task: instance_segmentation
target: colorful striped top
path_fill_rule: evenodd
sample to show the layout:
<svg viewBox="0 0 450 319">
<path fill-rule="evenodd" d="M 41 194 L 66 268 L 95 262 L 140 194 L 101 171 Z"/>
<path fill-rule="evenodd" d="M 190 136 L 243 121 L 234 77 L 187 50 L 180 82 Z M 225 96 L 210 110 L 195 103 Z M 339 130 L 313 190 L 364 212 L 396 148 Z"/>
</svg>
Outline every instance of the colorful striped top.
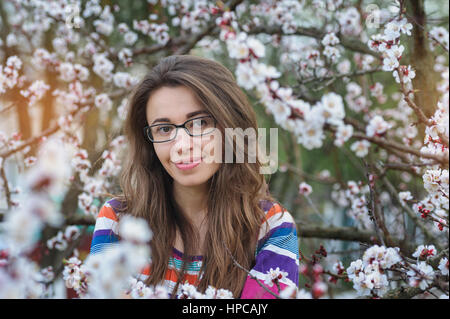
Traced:
<svg viewBox="0 0 450 319">
<path fill-rule="evenodd" d="M 245 282 L 240 299 L 259 299 L 274 298 L 274 296 L 265 290 L 260 284 L 264 284 L 269 270 L 279 268 L 279 270 L 288 273 L 278 282 L 282 290 L 287 286 L 298 287 L 299 271 L 299 251 L 296 225 L 290 213 L 278 203 L 262 200 L 259 206 L 264 210 L 267 223 L 262 223 L 255 252 L 255 262 Z M 94 254 L 99 252 L 119 241 L 118 226 L 118 221 L 120 202 L 112 198 L 103 205 L 97 217 L 91 245 L 90 253 Z M 181 270 L 183 253 L 174 248 L 169 261 L 169 266 L 165 276 L 164 285 L 171 292 L 177 281 L 177 270 Z M 199 277 L 202 264 L 202 256 L 192 256 L 192 261 L 188 264 L 184 282 L 194 285 Z M 140 274 L 139 279 L 144 281 L 150 273 L 150 269 L 148 265 Z M 278 290 L 276 285 L 265 284 L 267 288 L 277 294 Z M 178 287 L 177 295 L 182 291 Z M 259 282 L 252 278 L 257 278 Z"/>
</svg>

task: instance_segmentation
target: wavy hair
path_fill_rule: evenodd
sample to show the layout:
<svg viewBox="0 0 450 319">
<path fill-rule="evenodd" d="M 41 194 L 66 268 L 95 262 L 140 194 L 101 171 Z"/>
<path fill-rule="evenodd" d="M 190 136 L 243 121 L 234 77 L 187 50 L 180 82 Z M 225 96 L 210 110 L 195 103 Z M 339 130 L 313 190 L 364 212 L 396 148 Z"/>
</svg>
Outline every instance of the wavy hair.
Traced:
<svg viewBox="0 0 450 319">
<path fill-rule="evenodd" d="M 183 278 L 187 264 L 196 248 L 198 234 L 173 198 L 172 188 L 173 180 L 161 164 L 152 145 L 144 136 L 143 129 L 146 124 L 146 105 L 153 91 L 164 86 L 171 87 L 184 86 L 190 89 L 197 99 L 216 120 L 223 137 L 225 128 L 257 129 L 256 115 L 245 94 L 238 86 L 232 73 L 220 63 L 204 58 L 188 55 L 174 55 L 162 59 L 143 79 L 135 88 L 129 100 L 128 111 L 124 126 L 124 133 L 127 139 L 127 152 L 120 178 L 121 195 L 117 198 L 124 202 L 124 212 L 145 219 L 153 232 L 153 237 L 150 243 L 152 259 L 151 264 L 151 272 L 146 282 L 149 285 L 161 284 L 164 280 L 173 246 L 175 242 L 176 230 L 180 231 L 184 249 L 183 267 L 178 275 L 178 281 L 172 293 L 174 297 L 178 287 Z M 217 172 L 208 180 L 209 188 L 206 219 L 208 227 L 205 237 L 203 251 L 202 276 L 196 287 L 203 292 L 209 285 L 230 290 L 235 298 L 241 294 L 247 275 L 236 263 L 247 269 L 251 269 L 254 263 L 256 246 L 260 227 L 264 220 L 264 213 L 259 201 L 264 199 L 274 201 L 269 192 L 266 180 L 259 170 L 262 165 L 258 157 L 255 163 L 235 163 L 235 147 L 233 147 L 233 163 L 222 163 Z"/>
</svg>

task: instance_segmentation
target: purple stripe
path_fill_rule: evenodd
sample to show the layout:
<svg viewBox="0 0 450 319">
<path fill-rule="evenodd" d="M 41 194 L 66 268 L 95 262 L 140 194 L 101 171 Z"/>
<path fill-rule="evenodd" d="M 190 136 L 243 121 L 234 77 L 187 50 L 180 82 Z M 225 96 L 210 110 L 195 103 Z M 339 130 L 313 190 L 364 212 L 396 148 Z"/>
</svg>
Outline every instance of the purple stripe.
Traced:
<svg viewBox="0 0 450 319">
<path fill-rule="evenodd" d="M 268 200 L 260 200 L 260 207 L 266 212 L 273 206 L 273 202 L 272 202 Z"/>
<path fill-rule="evenodd" d="M 273 233 L 280 229 L 286 228 L 291 229 L 289 228 L 294 228 L 294 224 L 289 222 L 286 222 L 274 228 L 270 229 L 270 231 L 262 238 L 258 241 L 258 246 L 257 244 L 258 249 L 265 241 L 273 235 Z"/>
<path fill-rule="evenodd" d="M 175 256 L 177 256 L 182 259 L 184 257 L 184 253 L 180 251 L 174 247 L 173 246 L 172 250 Z M 203 256 L 199 255 L 193 255 L 195 256 L 191 256 L 187 259 L 194 261 L 201 261 L 203 258 Z"/>
<path fill-rule="evenodd" d="M 123 208 L 124 209 L 126 206 L 126 204 L 125 203 L 114 198 L 110 200 L 109 199 L 108 203 L 113 209 L 117 215 L 118 214 L 119 214 Z"/>
<path fill-rule="evenodd" d="M 283 255 L 278 254 L 274 252 L 266 250 L 263 250 L 257 255 L 256 260 L 256 264 L 253 269 L 262 273 L 265 274 L 271 269 L 269 268 L 275 269 L 279 266 L 279 269 L 288 273 L 287 277 L 295 283 L 298 284 L 298 267 L 294 259 Z"/>
<path fill-rule="evenodd" d="M 103 229 L 99 230 L 96 230 L 93 235 L 94 236 L 101 236 L 103 235 L 108 236 L 106 235 L 111 235 L 118 236 L 111 230 L 113 229 Z"/>
</svg>

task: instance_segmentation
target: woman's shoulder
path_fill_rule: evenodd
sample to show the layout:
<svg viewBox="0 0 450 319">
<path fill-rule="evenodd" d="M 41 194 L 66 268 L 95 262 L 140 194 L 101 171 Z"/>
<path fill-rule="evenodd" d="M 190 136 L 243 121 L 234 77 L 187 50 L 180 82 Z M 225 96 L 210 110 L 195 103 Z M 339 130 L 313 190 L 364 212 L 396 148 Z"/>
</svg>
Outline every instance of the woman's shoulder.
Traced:
<svg viewBox="0 0 450 319">
<path fill-rule="evenodd" d="M 112 198 L 104 202 L 104 203 L 101 208 L 98 215 L 97 214 L 97 219 L 100 218 L 106 218 L 116 222 L 118 222 L 120 216 L 124 211 L 126 207 L 126 203 L 122 199 L 116 198 Z"/>
<path fill-rule="evenodd" d="M 293 234 L 296 235 L 296 224 L 294 219 L 290 212 L 285 208 L 282 204 L 275 200 L 260 200 L 260 206 L 264 212 L 264 217 L 262 222 L 258 239 L 260 242 L 265 241 L 269 238 L 273 236 L 289 236 Z"/>
<path fill-rule="evenodd" d="M 294 219 L 290 213 L 282 204 L 275 200 L 263 199 L 259 201 L 259 205 L 264 212 L 263 224 L 266 224 L 266 222 L 273 227 L 282 223 L 286 223 L 295 224 Z"/>
<path fill-rule="evenodd" d="M 280 256 L 287 256 L 293 259 L 299 258 L 298 247 L 297 228 L 295 220 L 289 211 L 280 203 L 275 200 L 265 200 L 260 202 L 260 207 L 265 211 L 265 216 L 259 232 L 256 254 L 257 255 L 264 250 L 266 251 L 263 255 L 269 254 L 277 258 Z"/>
</svg>

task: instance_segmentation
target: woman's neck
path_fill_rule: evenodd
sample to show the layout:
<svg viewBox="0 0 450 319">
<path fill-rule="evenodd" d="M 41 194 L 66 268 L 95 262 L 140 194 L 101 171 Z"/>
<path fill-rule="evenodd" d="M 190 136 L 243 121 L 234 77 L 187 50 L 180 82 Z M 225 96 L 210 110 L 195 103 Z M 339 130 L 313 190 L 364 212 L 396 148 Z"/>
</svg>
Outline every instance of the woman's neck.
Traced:
<svg viewBox="0 0 450 319">
<path fill-rule="evenodd" d="M 173 195 L 175 200 L 178 205 L 182 210 L 186 217 L 190 219 L 194 226 L 200 227 L 205 218 L 207 211 L 207 207 L 208 185 L 207 183 L 201 185 L 195 186 L 186 186 L 173 182 Z"/>
</svg>

